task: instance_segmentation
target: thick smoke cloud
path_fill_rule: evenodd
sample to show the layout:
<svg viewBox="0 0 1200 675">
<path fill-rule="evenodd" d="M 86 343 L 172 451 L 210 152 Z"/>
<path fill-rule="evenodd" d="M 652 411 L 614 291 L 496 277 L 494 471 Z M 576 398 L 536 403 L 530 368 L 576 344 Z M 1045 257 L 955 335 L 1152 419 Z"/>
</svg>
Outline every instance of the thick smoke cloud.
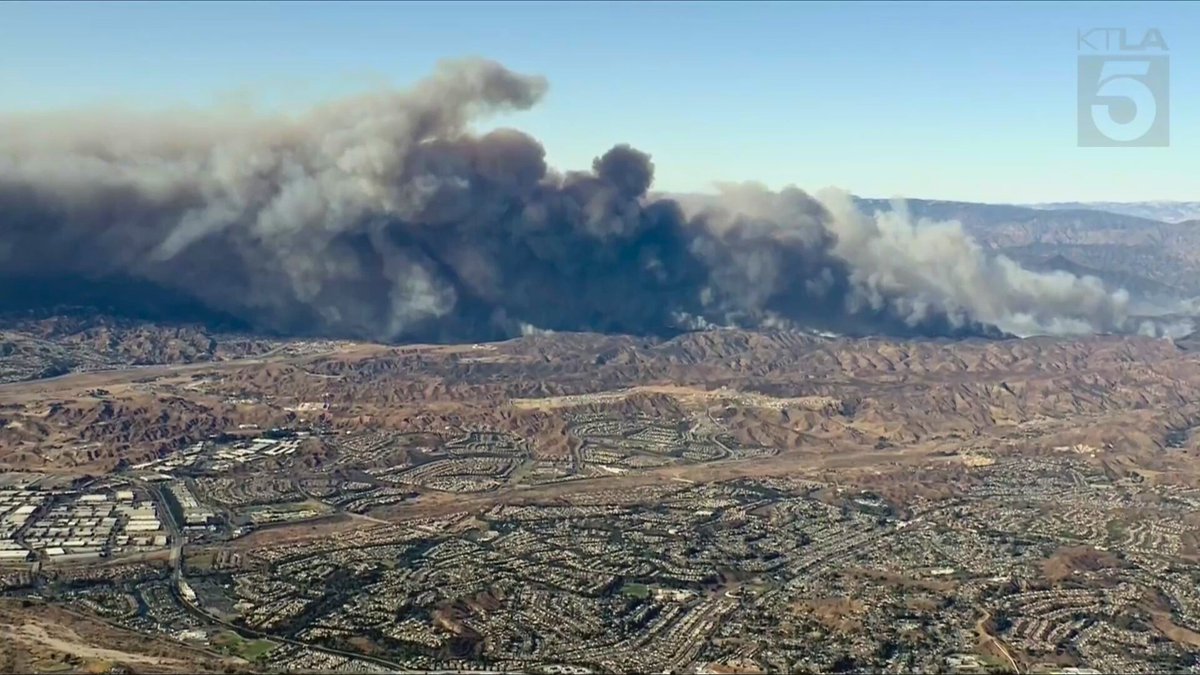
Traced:
<svg viewBox="0 0 1200 675">
<path fill-rule="evenodd" d="M 298 118 L 261 119 L 198 114 L 152 116 L 94 111 L 0 121 L 0 285 L 76 278 L 86 283 L 132 283 L 173 293 L 265 331 L 388 340 L 471 340 L 506 337 L 536 330 L 599 330 L 661 335 L 711 325 L 790 326 L 850 333 L 949 335 L 1063 333 L 1131 330 L 1125 294 L 1108 292 L 1096 279 L 1028 272 L 1008 259 L 987 255 L 955 224 L 912 223 L 902 210 L 874 215 L 857 212 L 846 194 L 827 193 L 815 198 L 795 188 L 774 192 L 750 185 L 728 187 L 714 206 L 686 211 L 677 201 L 647 197 L 654 171 L 649 155 L 623 145 L 598 156 L 590 170 L 560 174 L 548 169 L 541 144 L 517 130 L 471 134 L 470 124 L 493 113 L 531 108 L 547 91 L 544 79 L 516 74 L 493 62 L 472 60 L 442 64 L 434 75 L 409 91 L 377 93 L 327 105 Z"/>
</svg>

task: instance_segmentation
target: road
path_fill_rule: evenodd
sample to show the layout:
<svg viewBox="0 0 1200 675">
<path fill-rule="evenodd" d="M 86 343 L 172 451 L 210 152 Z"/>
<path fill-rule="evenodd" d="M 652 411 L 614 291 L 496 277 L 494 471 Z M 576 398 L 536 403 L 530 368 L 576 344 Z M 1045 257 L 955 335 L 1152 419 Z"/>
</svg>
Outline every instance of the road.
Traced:
<svg viewBox="0 0 1200 675">
<path fill-rule="evenodd" d="M 130 480 L 139 486 L 154 499 L 157 511 L 162 514 L 161 521 L 167 529 L 169 538 L 171 543 L 169 559 L 173 576 L 176 580 L 180 580 L 183 558 L 182 551 L 184 543 L 184 537 L 164 494 L 162 483 L 148 483 L 136 478 Z"/>
<path fill-rule="evenodd" d="M 23 596 L 22 600 L 53 608 L 55 611 L 65 613 L 83 621 L 94 622 L 122 631 L 130 631 L 129 627 L 95 614 L 82 613 L 62 604 L 53 603 L 34 596 Z M 227 655 L 209 649 L 201 648 L 161 637 L 174 648 L 194 653 L 198 655 L 219 660 L 227 657 Z M 156 640 L 161 639 L 150 636 L 149 640 Z"/>
<path fill-rule="evenodd" d="M 51 377 L 0 383 L 0 394 L 11 392 L 27 393 L 48 388 L 53 389 L 58 385 L 98 387 L 139 378 L 176 376 L 195 371 L 210 369 L 215 370 L 228 369 L 279 361 L 301 360 L 340 350 L 336 349 L 297 353 L 288 353 L 292 345 L 284 344 L 263 353 L 247 357 L 173 364 L 120 365 L 109 368 L 74 371 Z M 387 348 L 380 345 L 359 345 L 358 350 Z"/>
<path fill-rule="evenodd" d="M 188 600 L 183 590 L 185 582 L 183 572 L 185 538 L 163 493 L 161 484 L 151 485 L 138 481 L 153 497 L 158 507 L 164 515 L 162 521 L 168 530 L 171 541 L 170 561 L 173 584 L 172 592 L 176 599 L 189 613 L 205 622 L 219 625 L 232 631 L 245 638 L 262 639 L 288 644 L 327 654 L 369 662 L 395 672 L 418 672 L 405 670 L 397 664 L 380 658 L 311 644 L 281 636 L 254 630 L 233 624 L 209 613 L 198 605 Z"/>
<path fill-rule="evenodd" d="M 997 649 L 1008 662 L 1014 674 L 1021 672 L 1016 661 L 1002 641 L 989 633 L 986 627 L 987 622 L 991 619 L 990 611 L 984 610 L 984 615 L 976 624 L 976 628 L 985 643 L 989 643 L 997 648 Z"/>
<path fill-rule="evenodd" d="M 326 654 L 368 662 L 385 668 L 390 672 L 399 673 L 422 672 L 405 669 L 398 664 L 376 657 L 310 644 L 289 638 L 255 630 L 233 624 L 208 613 L 185 598 L 178 582 L 182 580 L 177 576 L 177 582 L 173 590 L 176 599 L 189 613 L 205 622 L 219 625 L 235 633 L 244 638 L 253 639 L 262 639 L 295 646 Z"/>
</svg>

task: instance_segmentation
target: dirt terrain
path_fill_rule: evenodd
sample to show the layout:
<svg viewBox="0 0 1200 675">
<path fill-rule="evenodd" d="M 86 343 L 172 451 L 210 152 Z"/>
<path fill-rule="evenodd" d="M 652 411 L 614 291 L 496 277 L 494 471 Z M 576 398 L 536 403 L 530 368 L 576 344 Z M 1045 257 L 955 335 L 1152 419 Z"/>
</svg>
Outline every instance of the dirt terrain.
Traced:
<svg viewBox="0 0 1200 675">
<path fill-rule="evenodd" d="M 226 500 L 268 473 L 307 498 L 336 478 L 342 506 L 307 520 L 263 526 L 220 545 L 233 558 L 332 540 L 375 537 L 442 516 L 467 531 L 479 528 L 453 514 L 487 514 L 521 506 L 556 508 L 641 503 L 647 494 L 718 484 L 729 479 L 812 483 L 811 498 L 838 510 L 865 492 L 894 507 L 888 518 L 920 520 L 932 499 L 960 502 L 987 481 L 988 469 L 1023 461 L 1072 462 L 1082 472 L 1125 484 L 1200 484 L 1196 460 L 1200 450 L 1200 354 L 1189 341 L 1103 336 L 1076 339 L 964 340 L 839 339 L 797 333 L 720 330 L 658 340 L 588 334 L 537 335 L 500 343 L 450 346 L 285 342 L 264 352 L 197 362 L 123 366 L 0 385 L 0 472 L 35 471 L 65 482 L 84 474 L 97 476 L 161 457 L 173 462 L 199 441 L 222 447 L 254 440 L 276 428 L 307 432 L 288 455 L 265 455 L 227 476 L 191 473 L 197 486 L 223 487 Z M 135 672 L 206 672 L 247 668 L 221 655 L 139 637 L 99 620 L 58 608 L 0 602 L 0 672 L 125 669 Z M 1037 560 L 1034 576 L 1048 584 L 1070 584 L 1085 576 L 1127 571 L 1128 561 L 1094 545 L 1062 543 Z M 835 632 L 867 630 L 871 604 L 822 592 L 789 606 L 792 620 Z M 858 587 L 912 590 L 917 610 L 934 611 L 955 582 L 908 572 L 849 571 Z M 453 490 L 450 483 L 388 482 L 396 470 L 415 475 L 438 466 L 500 465 L 511 455 L 513 470 L 481 489 Z M 1014 669 L 1028 658 L 1006 641 L 1007 628 L 985 613 L 974 616 L 981 652 Z M 1194 629 L 1172 618 L 1166 598 L 1139 597 L 1157 629 L 1179 644 L 1196 644 Z M 434 620 L 459 639 L 460 615 L 476 606 L 439 604 Z M 1196 535 L 1187 527 L 1177 536 L 1180 559 L 1195 559 Z M 540 482 L 527 479 L 545 466 L 570 469 L 569 478 Z M 618 452 L 621 442 L 658 444 L 666 450 Z M 366 508 L 350 509 L 358 489 L 376 495 Z M 721 451 L 699 461 L 671 453 L 695 452 L 707 446 Z M 607 472 L 626 456 L 651 461 Z M 190 544 L 168 554 L 195 555 L 204 547 Z M 139 481 L 159 467 L 127 471 Z M 353 649 L 370 654 L 376 647 L 360 640 Z M 1121 512 L 1133 518 L 1142 505 L 1133 502 Z M 758 506 L 740 519 L 770 511 Z M 492 600 L 470 596 L 481 607 Z"/>
<path fill-rule="evenodd" d="M 102 672 L 120 668 L 127 672 L 166 673 L 239 672 L 239 664 L 237 660 L 182 646 L 176 642 L 155 639 L 110 626 L 98 620 L 58 608 L 34 603 L 23 606 L 17 602 L 6 600 L 0 603 L 0 672 L 16 673 L 39 671 Z"/>
<path fill-rule="evenodd" d="M 507 431 L 529 440 L 536 458 L 566 458 L 577 443 L 567 432 L 568 415 L 593 412 L 647 415 L 667 419 L 705 414 L 742 442 L 782 449 L 785 466 L 827 455 L 820 463 L 848 457 L 971 453 L 975 450 L 1070 451 L 1111 461 L 1114 471 L 1129 471 L 1128 456 L 1147 472 L 1178 471 L 1200 451 L 1200 407 L 1193 394 L 1200 381 L 1200 355 L 1162 339 L 1102 336 L 1079 339 L 931 341 L 825 339 L 797 333 L 713 331 L 662 341 L 584 334 L 537 336 L 500 343 L 461 346 L 293 345 L 268 354 L 215 362 L 116 369 L 0 385 L 0 467 L 49 471 L 107 471 L 124 462 L 140 462 L 237 428 L 310 427 L 341 431 L 384 430 L 407 432 L 484 429 Z"/>
</svg>

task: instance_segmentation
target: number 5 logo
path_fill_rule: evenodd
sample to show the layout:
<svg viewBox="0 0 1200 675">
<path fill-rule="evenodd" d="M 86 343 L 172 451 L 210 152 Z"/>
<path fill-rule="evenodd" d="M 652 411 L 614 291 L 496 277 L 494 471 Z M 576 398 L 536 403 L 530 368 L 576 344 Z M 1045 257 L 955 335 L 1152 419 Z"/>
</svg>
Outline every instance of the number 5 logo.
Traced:
<svg viewBox="0 0 1200 675">
<path fill-rule="evenodd" d="M 1102 103 L 1093 103 L 1091 107 L 1092 120 L 1098 130 L 1107 137 L 1115 141 L 1126 143 L 1134 141 L 1146 135 L 1152 127 L 1157 116 L 1157 105 L 1154 93 L 1143 79 L 1150 71 L 1150 63 L 1146 61 L 1110 61 L 1103 62 L 1096 94 L 1097 99 L 1111 99 Z M 1133 114 L 1129 120 L 1121 123 L 1115 119 L 1113 113 L 1117 106 L 1132 107 Z"/>
<path fill-rule="evenodd" d="M 1079 142 L 1080 146 L 1166 146 L 1168 142 L 1168 117 L 1169 111 L 1167 65 L 1166 56 L 1117 57 L 1088 55 L 1079 57 Z"/>
</svg>

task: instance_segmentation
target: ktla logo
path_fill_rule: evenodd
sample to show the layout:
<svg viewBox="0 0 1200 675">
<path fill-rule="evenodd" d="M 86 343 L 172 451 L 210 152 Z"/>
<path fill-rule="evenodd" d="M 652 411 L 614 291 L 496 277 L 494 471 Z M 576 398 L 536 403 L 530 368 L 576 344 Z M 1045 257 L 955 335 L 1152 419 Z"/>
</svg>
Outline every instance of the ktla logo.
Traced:
<svg viewBox="0 0 1200 675">
<path fill-rule="evenodd" d="M 1169 143 L 1169 66 L 1168 47 L 1160 31 L 1151 28 L 1139 36 L 1129 33 L 1125 28 L 1095 28 L 1078 32 L 1078 145 L 1085 147 L 1166 147 Z"/>
</svg>

